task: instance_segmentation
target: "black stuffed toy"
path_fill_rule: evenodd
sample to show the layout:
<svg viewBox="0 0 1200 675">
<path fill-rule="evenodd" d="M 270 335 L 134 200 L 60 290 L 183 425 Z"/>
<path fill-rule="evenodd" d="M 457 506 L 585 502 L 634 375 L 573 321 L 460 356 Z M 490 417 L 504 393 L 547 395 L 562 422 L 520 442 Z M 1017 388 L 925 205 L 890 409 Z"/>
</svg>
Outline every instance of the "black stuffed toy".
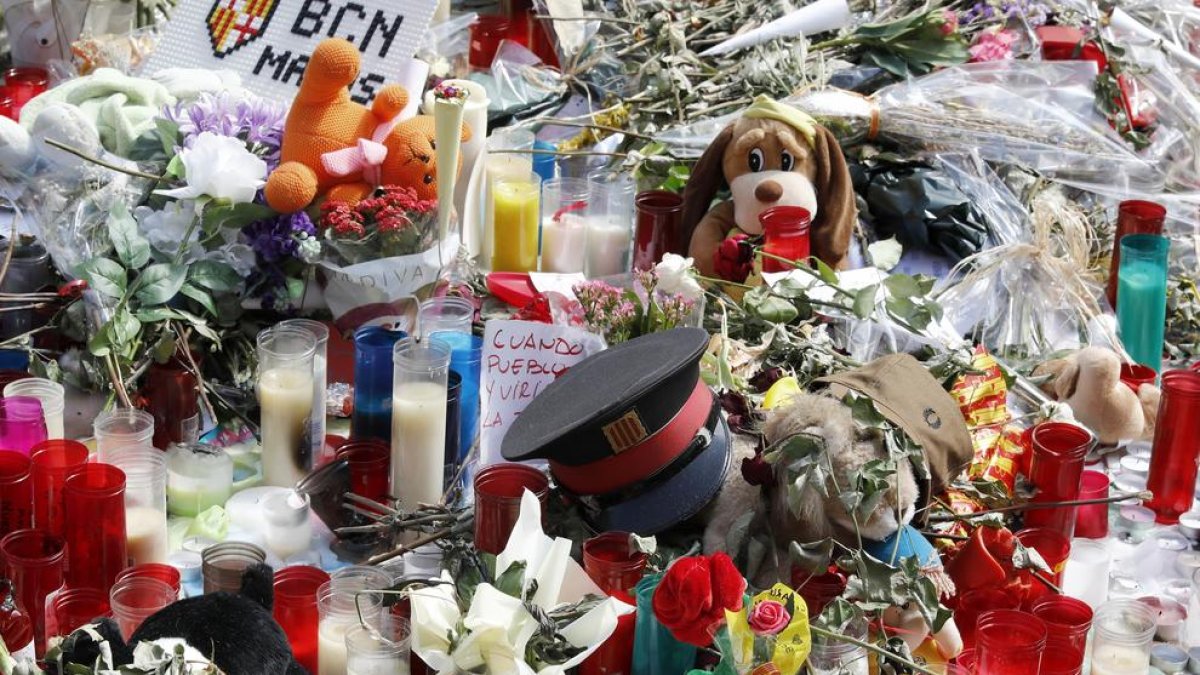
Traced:
<svg viewBox="0 0 1200 675">
<path fill-rule="evenodd" d="M 209 660 L 226 675 L 307 675 L 307 671 L 295 661 L 285 634 L 273 618 L 271 610 L 273 601 L 273 574 L 270 567 L 260 564 L 249 567 L 244 574 L 240 594 L 217 592 L 178 601 L 146 619 L 126 644 L 122 639 L 116 623 L 111 619 L 103 619 L 90 626 L 110 647 L 115 666 L 132 663 L 134 647 L 141 642 L 152 642 L 167 638 L 181 640 Z M 95 662 L 100 650 L 99 643 L 88 631 L 81 629 L 71 635 L 63 645 L 63 664 L 89 665 Z"/>
</svg>

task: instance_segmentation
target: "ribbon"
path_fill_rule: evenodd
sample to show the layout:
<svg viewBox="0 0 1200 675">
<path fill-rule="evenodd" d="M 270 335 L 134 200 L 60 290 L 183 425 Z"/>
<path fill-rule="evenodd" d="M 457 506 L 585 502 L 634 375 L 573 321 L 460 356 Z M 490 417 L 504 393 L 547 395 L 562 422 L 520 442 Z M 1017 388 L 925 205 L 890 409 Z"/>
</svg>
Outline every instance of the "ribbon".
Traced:
<svg viewBox="0 0 1200 675">
<path fill-rule="evenodd" d="M 370 138 L 360 138 L 354 146 L 324 153 L 321 157 L 322 165 L 326 172 L 335 177 L 344 177 L 361 172 L 363 180 L 377 187 L 381 184 L 382 178 L 381 173 L 382 165 L 388 154 L 388 148 L 382 143 L 400 120 L 398 116 L 378 125 Z"/>
</svg>

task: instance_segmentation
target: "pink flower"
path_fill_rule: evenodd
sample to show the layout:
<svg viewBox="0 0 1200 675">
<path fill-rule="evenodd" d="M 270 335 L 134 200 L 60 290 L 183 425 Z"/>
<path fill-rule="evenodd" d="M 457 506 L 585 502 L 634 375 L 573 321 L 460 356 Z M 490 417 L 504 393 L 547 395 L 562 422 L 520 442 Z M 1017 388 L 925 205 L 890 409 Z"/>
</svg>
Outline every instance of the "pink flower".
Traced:
<svg viewBox="0 0 1200 675">
<path fill-rule="evenodd" d="M 749 626 L 757 635 L 773 635 L 777 634 L 787 627 L 791 621 L 791 616 L 783 604 L 772 600 L 766 600 L 753 606 L 748 617 Z"/>
<path fill-rule="evenodd" d="M 945 9 L 942 14 L 943 22 L 939 29 L 942 35 L 947 37 L 953 35 L 956 31 L 958 27 L 958 19 L 957 15 L 953 10 Z"/>
<path fill-rule="evenodd" d="M 984 31 L 979 34 L 969 49 L 970 57 L 969 61 L 973 63 L 1009 60 L 1013 58 L 1013 46 L 1017 40 L 1016 33 L 1003 29 Z"/>
</svg>

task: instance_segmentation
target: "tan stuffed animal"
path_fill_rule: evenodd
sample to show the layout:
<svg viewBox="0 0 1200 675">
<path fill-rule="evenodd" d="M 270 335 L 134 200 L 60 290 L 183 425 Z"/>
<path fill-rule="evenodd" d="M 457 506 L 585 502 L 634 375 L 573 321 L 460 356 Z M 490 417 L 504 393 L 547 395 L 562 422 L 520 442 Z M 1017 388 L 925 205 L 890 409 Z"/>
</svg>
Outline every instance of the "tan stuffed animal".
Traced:
<svg viewBox="0 0 1200 675">
<path fill-rule="evenodd" d="M 702 275 L 715 276 L 715 255 L 723 241 L 735 228 L 752 236 L 763 234 L 758 215 L 763 211 L 774 206 L 802 206 L 813 215 L 810 233 L 812 255 L 838 270 L 848 265 L 849 248 L 857 213 L 852 183 L 841 148 L 832 133 L 796 108 L 761 97 L 737 120 L 721 131 L 699 159 L 685 188 L 681 241 Z M 708 208 L 722 185 L 730 187 L 732 199 Z"/>
<path fill-rule="evenodd" d="M 1034 370 L 1033 376 L 1050 375 L 1049 380 L 1041 386 L 1045 393 L 1070 406 L 1076 419 L 1095 433 L 1102 444 L 1114 444 L 1123 440 L 1134 440 L 1152 437 L 1161 392 L 1157 386 L 1143 383 L 1136 393 L 1120 379 L 1121 358 L 1109 348 L 1089 346 L 1067 357 L 1044 363 Z"/>
</svg>

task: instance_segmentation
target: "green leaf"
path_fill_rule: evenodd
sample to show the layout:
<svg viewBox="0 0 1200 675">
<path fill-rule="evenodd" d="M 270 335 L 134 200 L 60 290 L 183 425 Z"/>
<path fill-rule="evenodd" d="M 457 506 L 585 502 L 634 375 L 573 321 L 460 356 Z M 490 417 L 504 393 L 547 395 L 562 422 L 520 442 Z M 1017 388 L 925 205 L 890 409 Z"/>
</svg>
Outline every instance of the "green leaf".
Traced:
<svg viewBox="0 0 1200 675">
<path fill-rule="evenodd" d="M 524 578 L 526 569 L 526 561 L 515 561 L 497 578 L 495 586 L 497 590 L 507 595 L 520 599 L 523 597 Z"/>
<path fill-rule="evenodd" d="M 88 342 L 88 346 L 89 352 L 98 357 L 103 357 L 108 356 L 111 352 L 111 322 L 103 325 L 91 338 Z"/>
<path fill-rule="evenodd" d="M 202 221 L 205 231 L 212 232 L 219 228 L 235 228 L 239 229 L 250 223 L 274 217 L 279 214 L 267 206 L 250 202 L 235 204 L 219 201 L 213 201 L 205 209 L 202 216 Z"/>
<path fill-rule="evenodd" d="M 850 408 L 852 417 L 857 424 L 869 428 L 883 428 L 888 424 L 887 420 L 878 410 L 874 402 L 871 398 L 853 393 L 848 393 L 842 400 Z"/>
<path fill-rule="evenodd" d="M 908 299 L 914 296 L 921 295 L 921 289 L 917 280 L 911 276 L 900 274 L 893 274 L 884 279 L 883 283 L 891 297 L 898 299 Z"/>
<path fill-rule="evenodd" d="M 208 324 L 206 320 L 192 313 L 182 310 L 176 310 L 179 315 L 181 315 L 181 319 L 187 321 L 197 333 L 218 345 L 221 343 L 221 338 Z"/>
<path fill-rule="evenodd" d="M 770 323 L 785 324 L 793 320 L 799 316 L 799 310 L 789 301 L 773 294 L 767 286 L 761 286 L 747 292 L 743 297 L 743 304 L 750 313 Z"/>
<path fill-rule="evenodd" d="M 873 314 L 878 286 L 873 284 L 856 292 L 853 304 L 853 311 L 856 317 L 860 319 L 866 319 Z"/>
<path fill-rule="evenodd" d="M 175 149 L 179 139 L 179 128 L 177 123 L 157 115 L 154 119 L 155 127 L 161 141 L 163 151 L 166 156 L 174 156 L 176 152 Z"/>
<path fill-rule="evenodd" d="M 139 269 L 147 264 L 150 258 L 150 244 L 140 233 L 136 222 L 123 203 L 118 202 L 110 210 L 107 224 L 109 236 L 119 260 L 128 269 Z"/>
<path fill-rule="evenodd" d="M 108 258 L 102 257 L 97 257 L 83 263 L 77 269 L 77 274 L 86 281 L 90 287 L 105 296 L 116 299 L 123 297 L 127 287 L 127 272 L 120 264 Z"/>
<path fill-rule="evenodd" d="M 129 345 L 134 342 L 141 328 L 141 323 L 126 308 L 122 307 L 119 311 L 116 312 L 110 322 L 111 328 L 111 334 L 113 343 L 117 345 Z"/>
<path fill-rule="evenodd" d="M 211 260 L 201 260 L 191 265 L 188 271 L 187 280 L 195 285 L 217 292 L 235 291 L 242 280 L 235 270 L 227 264 Z"/>
<path fill-rule="evenodd" d="M 179 292 L 198 303 L 213 316 L 217 317 L 217 310 L 212 297 L 208 292 L 189 283 L 184 283 Z"/>
<path fill-rule="evenodd" d="M 147 267 L 138 278 L 138 289 L 135 295 L 140 302 L 146 305 L 156 305 L 166 303 L 178 294 L 185 281 L 187 271 L 185 266 L 178 264 L 159 263 Z"/>
<path fill-rule="evenodd" d="M 830 602 L 822 611 L 817 621 L 822 626 L 835 632 L 842 633 L 846 627 L 852 622 L 863 617 L 863 612 L 852 603 L 840 597 Z"/>
<path fill-rule="evenodd" d="M 835 545 L 833 539 L 827 538 L 816 542 L 802 543 L 792 541 L 789 547 L 789 557 L 792 563 L 811 575 L 820 575 L 825 574 L 832 558 Z"/>
<path fill-rule="evenodd" d="M 184 178 L 184 166 L 180 154 L 175 154 L 170 159 L 165 170 L 165 175 L 180 178 Z M 172 150 L 167 153 L 169 155 L 174 151 Z"/>
<path fill-rule="evenodd" d="M 168 320 L 185 320 L 185 317 L 179 312 L 172 308 L 159 306 L 160 307 L 141 308 L 135 313 L 135 317 L 140 321 L 144 323 L 155 323 Z"/>
<path fill-rule="evenodd" d="M 816 264 L 818 273 L 821 279 L 827 284 L 836 286 L 838 283 L 838 277 L 835 271 L 827 264 L 818 258 L 811 258 Z"/>
</svg>

